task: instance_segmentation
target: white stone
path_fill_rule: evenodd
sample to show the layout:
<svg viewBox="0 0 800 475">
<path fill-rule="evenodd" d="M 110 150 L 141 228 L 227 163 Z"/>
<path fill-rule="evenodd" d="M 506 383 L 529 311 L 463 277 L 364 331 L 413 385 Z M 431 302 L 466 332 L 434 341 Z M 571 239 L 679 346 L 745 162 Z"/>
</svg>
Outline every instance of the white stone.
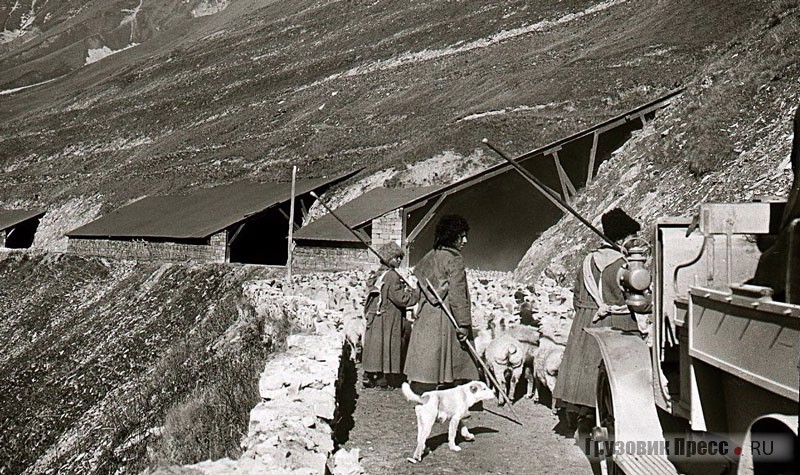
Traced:
<svg viewBox="0 0 800 475">
<path fill-rule="evenodd" d="M 316 420 L 313 416 L 309 415 L 307 415 L 302 417 L 301 421 L 304 427 L 309 428 L 314 428 L 316 424 Z"/>
<path fill-rule="evenodd" d="M 329 400 L 325 401 L 321 401 L 314 404 L 314 412 L 317 417 L 330 421 L 333 420 L 335 409 L 335 404 L 333 400 Z"/>
<path fill-rule="evenodd" d="M 333 466 L 331 470 L 334 475 L 361 475 L 365 473 L 364 469 L 359 463 L 359 449 L 355 448 L 350 451 L 343 449 L 338 450 L 333 457 Z"/>
<path fill-rule="evenodd" d="M 287 385 L 285 379 L 285 375 L 281 374 L 262 374 L 259 381 L 259 388 L 262 390 L 274 390 L 279 389 Z"/>
<path fill-rule="evenodd" d="M 261 389 L 260 394 L 261 398 L 267 401 L 284 398 L 288 397 L 289 389 L 284 387 L 279 389 L 271 390 Z"/>
</svg>

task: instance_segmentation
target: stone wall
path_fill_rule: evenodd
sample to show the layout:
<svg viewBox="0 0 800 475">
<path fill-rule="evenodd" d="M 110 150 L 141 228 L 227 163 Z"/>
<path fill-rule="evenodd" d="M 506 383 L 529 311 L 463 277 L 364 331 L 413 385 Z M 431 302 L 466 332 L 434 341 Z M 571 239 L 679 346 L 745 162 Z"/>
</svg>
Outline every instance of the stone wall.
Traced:
<svg viewBox="0 0 800 475">
<path fill-rule="evenodd" d="M 397 209 L 372 220 L 372 246 L 377 250 L 384 244 L 391 242 L 396 242 L 404 244 L 403 215 L 404 209 Z M 370 261 L 374 264 L 378 263 L 377 257 L 373 253 L 370 257 Z"/>
<path fill-rule="evenodd" d="M 343 417 L 343 409 L 353 404 L 343 406 L 337 398 L 343 382 L 337 379 L 341 369 L 343 338 L 340 333 L 345 315 L 342 311 L 330 309 L 336 305 L 327 291 L 329 281 L 313 279 L 304 286 L 285 285 L 278 281 L 251 281 L 244 284 L 243 293 L 259 315 L 265 315 L 265 334 L 276 334 L 267 328 L 284 320 L 301 333 L 290 335 L 286 341 L 286 351 L 272 355 L 259 378 L 260 401 L 251 411 L 247 434 L 241 441 L 242 455 L 237 459 L 224 458 L 183 466 L 158 467 L 155 471 L 146 470 L 142 475 L 225 475 L 233 473 L 273 475 L 317 475 L 327 473 L 335 475 L 364 475 L 364 469 L 358 464 L 359 449 L 336 448 L 334 440 L 335 423 Z M 302 289 L 322 299 L 316 300 L 294 294 L 294 290 Z M 294 279 L 297 285 L 305 278 Z"/>
<path fill-rule="evenodd" d="M 363 248 L 359 248 L 324 246 L 311 246 L 297 245 L 294 249 L 292 266 L 294 271 L 302 273 L 313 272 L 326 272 L 344 270 L 368 270 L 376 266 L 370 259 L 370 252 Z"/>
<path fill-rule="evenodd" d="M 326 246 L 309 244 L 305 245 L 299 244 L 293 250 L 293 270 L 303 273 L 312 272 L 324 272 L 348 270 L 372 270 L 378 265 L 378 258 L 371 252 L 363 248 L 339 247 L 335 241 Z M 394 241 L 404 243 L 403 209 L 397 209 L 372 220 L 371 245 L 376 250 L 385 243 Z"/>
<path fill-rule="evenodd" d="M 5 231 L 0 231 L 0 247 L 5 247 L 7 232 L 7 231 L 3 230 Z"/>
<path fill-rule="evenodd" d="M 76 254 L 108 257 L 122 259 L 172 261 L 190 261 L 210 263 L 219 263 L 226 262 L 226 231 L 222 231 L 211 236 L 208 244 L 191 244 L 172 242 L 164 242 L 141 240 L 118 240 L 69 238 L 68 251 Z"/>
</svg>

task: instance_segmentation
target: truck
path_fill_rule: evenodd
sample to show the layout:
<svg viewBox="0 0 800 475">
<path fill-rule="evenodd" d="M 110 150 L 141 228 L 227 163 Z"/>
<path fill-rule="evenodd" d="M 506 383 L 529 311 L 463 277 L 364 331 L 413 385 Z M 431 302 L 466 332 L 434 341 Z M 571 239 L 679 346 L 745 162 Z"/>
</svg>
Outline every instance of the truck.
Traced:
<svg viewBox="0 0 800 475">
<path fill-rule="evenodd" d="M 704 203 L 695 219 L 668 217 L 656 221 L 649 251 L 652 300 L 652 327 L 647 340 L 639 333 L 606 328 L 585 329 L 598 341 L 602 355 L 596 391 L 596 426 L 591 433 L 604 471 L 608 473 L 643 474 L 675 474 L 698 461 L 701 473 L 795 473 L 797 459 L 800 332 L 800 218 L 788 226 L 789 239 L 785 302 L 773 298 L 773 289 L 746 283 L 754 276 L 764 244 L 777 235 L 786 202 L 763 202 L 743 203 Z"/>
</svg>

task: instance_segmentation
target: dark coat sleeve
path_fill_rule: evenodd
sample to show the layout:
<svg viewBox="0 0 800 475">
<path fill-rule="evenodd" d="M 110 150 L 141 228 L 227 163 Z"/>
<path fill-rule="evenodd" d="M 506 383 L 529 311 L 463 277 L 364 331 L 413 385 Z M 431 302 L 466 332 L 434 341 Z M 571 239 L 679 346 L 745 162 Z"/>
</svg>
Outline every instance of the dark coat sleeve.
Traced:
<svg viewBox="0 0 800 475">
<path fill-rule="evenodd" d="M 419 298 L 419 293 L 411 290 L 402 280 L 395 270 L 391 270 L 386 275 L 384 279 L 384 286 L 386 290 L 386 298 L 397 307 L 403 309 L 416 304 Z"/>
<path fill-rule="evenodd" d="M 364 303 L 364 316 L 366 320 L 367 326 L 371 326 L 378 311 L 378 302 L 379 290 L 376 292 L 375 285 L 379 274 L 373 270 L 369 275 L 366 282 L 366 297 Z"/>
<path fill-rule="evenodd" d="M 471 327 L 472 322 L 471 315 L 471 305 L 466 277 L 466 272 L 463 257 L 459 254 L 453 254 L 446 264 L 446 272 L 448 275 L 449 287 L 449 291 L 447 299 L 453 314 L 459 326 Z"/>
</svg>

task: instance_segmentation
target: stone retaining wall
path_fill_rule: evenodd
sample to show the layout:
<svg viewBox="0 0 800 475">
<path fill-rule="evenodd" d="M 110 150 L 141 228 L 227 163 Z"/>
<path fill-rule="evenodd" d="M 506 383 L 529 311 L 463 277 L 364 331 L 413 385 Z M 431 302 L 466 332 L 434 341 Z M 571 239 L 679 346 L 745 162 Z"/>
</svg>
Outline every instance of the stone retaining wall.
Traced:
<svg viewBox="0 0 800 475">
<path fill-rule="evenodd" d="M 332 424 L 338 416 L 337 382 L 342 354 L 343 340 L 340 332 L 343 314 L 338 310 L 330 310 L 334 303 L 328 299 L 316 300 L 300 295 L 293 295 L 291 289 L 278 281 L 253 281 L 245 284 L 244 292 L 257 312 L 269 315 L 267 322 L 286 320 L 295 328 L 309 333 L 291 335 L 287 339 L 287 349 L 269 360 L 260 376 L 259 387 L 261 402 L 251 410 L 247 435 L 241 442 L 243 453 L 239 459 L 233 460 L 228 458 L 178 467 L 169 467 L 158 470 L 152 475 L 218 475 L 234 473 L 274 475 L 320 475 L 328 472 L 337 475 L 359 475 L 364 473 L 358 462 L 358 450 L 335 450 Z M 321 286 L 314 295 L 328 295 Z"/>
</svg>

